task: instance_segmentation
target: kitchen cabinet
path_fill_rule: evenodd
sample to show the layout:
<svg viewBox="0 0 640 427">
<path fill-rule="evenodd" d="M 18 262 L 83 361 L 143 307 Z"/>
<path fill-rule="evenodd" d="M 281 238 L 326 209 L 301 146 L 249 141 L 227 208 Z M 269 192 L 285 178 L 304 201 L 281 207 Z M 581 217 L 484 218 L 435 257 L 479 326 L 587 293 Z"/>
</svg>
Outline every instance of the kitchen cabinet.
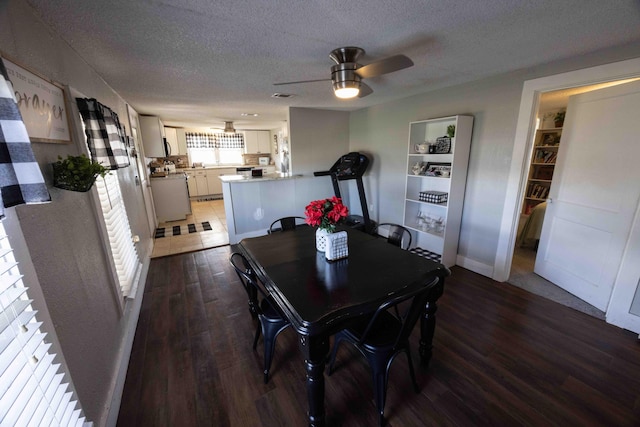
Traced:
<svg viewBox="0 0 640 427">
<path fill-rule="evenodd" d="M 219 177 L 223 175 L 236 175 L 236 168 L 217 168 L 215 169 L 199 169 L 186 171 L 186 173 L 189 177 L 188 184 L 190 197 L 213 195 L 217 195 L 222 194 L 222 184 Z"/>
<path fill-rule="evenodd" d="M 197 189 L 195 177 L 195 171 L 187 171 L 185 172 L 188 178 L 187 183 L 190 198 L 191 197 L 195 197 L 197 194 Z"/>
<path fill-rule="evenodd" d="M 216 171 L 210 170 L 206 174 L 207 180 L 207 184 L 208 194 L 222 194 L 222 184 L 219 179 L 219 175 Z"/>
<path fill-rule="evenodd" d="M 196 170 L 195 173 L 196 192 L 196 196 L 201 196 L 210 194 L 209 192 L 207 178 L 206 174 L 207 174 L 206 170 Z"/>
<path fill-rule="evenodd" d="M 145 157 L 152 158 L 165 157 L 164 142 L 163 138 L 165 137 L 163 124 L 159 118 L 155 116 L 146 116 L 140 115 L 139 117 L 140 129 Z"/>
<path fill-rule="evenodd" d="M 460 115 L 414 122 L 410 123 L 407 161 L 404 212 L 404 225 L 411 230 L 417 247 L 439 255 L 441 263 L 448 267 L 455 265 L 456 261 L 465 188 L 473 122 L 473 117 Z M 447 129 L 455 125 L 455 137 L 447 137 Z"/>
<path fill-rule="evenodd" d="M 264 153 L 268 154 L 271 152 L 270 147 L 270 131 L 244 131 L 245 139 L 246 153 Z"/>
<path fill-rule="evenodd" d="M 178 144 L 177 129 L 170 127 L 165 127 L 164 129 L 165 133 L 165 137 L 170 147 L 170 155 L 176 155 L 180 154 L 179 151 Z"/>
<path fill-rule="evenodd" d="M 523 202 L 522 213 L 526 215 L 530 214 L 533 208 L 547 199 L 552 180 L 562 132 L 562 128 L 554 128 L 550 129 L 538 129 L 536 133 L 526 189 L 526 194 Z"/>
<path fill-rule="evenodd" d="M 206 171 L 207 183 L 208 194 L 222 194 L 222 183 L 219 178 L 220 176 L 225 175 L 235 175 L 236 173 L 235 168 L 220 168 L 218 169 L 209 169 Z"/>
<path fill-rule="evenodd" d="M 183 128 L 176 128 L 177 140 L 178 152 L 176 152 L 180 155 L 187 155 L 186 134 L 185 129 Z"/>
</svg>

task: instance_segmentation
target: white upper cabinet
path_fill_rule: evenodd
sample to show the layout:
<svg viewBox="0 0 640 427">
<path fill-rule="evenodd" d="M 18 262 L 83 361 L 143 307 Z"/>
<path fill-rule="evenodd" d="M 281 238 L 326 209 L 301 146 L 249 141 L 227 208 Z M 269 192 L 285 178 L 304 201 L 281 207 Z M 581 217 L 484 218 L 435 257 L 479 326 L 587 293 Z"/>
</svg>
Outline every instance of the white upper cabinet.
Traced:
<svg viewBox="0 0 640 427">
<path fill-rule="evenodd" d="M 186 134 L 185 129 L 183 128 L 176 128 L 177 139 L 178 153 L 178 154 L 183 155 L 187 155 Z"/>
<path fill-rule="evenodd" d="M 180 154 L 178 144 L 177 129 L 170 127 L 165 127 L 164 130 L 166 139 L 170 147 L 170 155 L 176 155 Z"/>
<path fill-rule="evenodd" d="M 244 131 L 246 150 L 247 153 L 261 153 L 268 154 L 271 152 L 270 147 L 270 131 Z"/>
</svg>

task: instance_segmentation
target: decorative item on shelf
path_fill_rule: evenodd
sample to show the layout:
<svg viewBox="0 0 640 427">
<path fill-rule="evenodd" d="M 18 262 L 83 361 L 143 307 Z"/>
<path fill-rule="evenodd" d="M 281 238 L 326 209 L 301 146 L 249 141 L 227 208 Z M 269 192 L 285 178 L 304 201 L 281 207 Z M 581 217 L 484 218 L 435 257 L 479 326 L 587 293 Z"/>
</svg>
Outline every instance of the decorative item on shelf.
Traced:
<svg viewBox="0 0 640 427">
<path fill-rule="evenodd" d="M 446 154 L 450 153 L 451 149 L 451 137 L 440 137 L 436 139 L 436 143 L 434 144 L 432 148 L 432 152 L 435 154 Z"/>
<path fill-rule="evenodd" d="M 566 110 L 561 110 L 556 113 L 554 117 L 554 123 L 556 128 L 560 128 L 563 127 L 564 120 L 565 118 Z"/>
<path fill-rule="evenodd" d="M 550 131 L 552 132 L 547 132 L 542 136 L 541 145 L 544 146 L 555 146 L 559 145 L 560 141 L 560 133 L 558 132 Z"/>
<path fill-rule="evenodd" d="M 58 161 L 52 164 L 53 168 L 54 182 L 55 187 L 67 190 L 81 192 L 86 192 L 91 188 L 98 176 L 104 177 L 109 173 L 109 169 L 107 169 L 99 163 L 91 160 L 86 155 L 82 154 L 79 156 L 73 156 L 69 155 L 64 159 L 58 155 Z"/>
<path fill-rule="evenodd" d="M 334 232 L 337 224 L 348 216 L 348 208 L 344 206 L 340 198 L 333 196 L 332 198 L 316 200 L 306 206 L 305 211 L 306 223 L 311 226 L 318 227 L 316 231 L 316 250 L 324 252 L 326 248 L 326 236 Z"/>
<path fill-rule="evenodd" d="M 426 176 L 449 178 L 451 173 L 451 167 L 452 167 L 451 163 L 429 162 L 427 165 L 425 173 Z"/>
<path fill-rule="evenodd" d="M 432 214 L 419 211 L 417 217 L 417 225 L 420 230 L 428 232 L 434 234 L 442 235 L 444 231 L 445 225 L 444 218 L 432 216 Z"/>
<path fill-rule="evenodd" d="M 451 138 L 455 137 L 455 132 L 456 126 L 452 124 L 447 126 L 447 135 L 450 139 Z"/>
<path fill-rule="evenodd" d="M 422 175 L 424 174 L 426 169 L 426 165 L 422 162 L 418 161 L 412 168 L 412 173 L 415 175 Z"/>
<path fill-rule="evenodd" d="M 417 144 L 414 147 L 415 151 L 420 154 L 424 154 L 428 153 L 431 145 L 429 142 L 425 141 L 424 142 Z"/>
<path fill-rule="evenodd" d="M 420 191 L 419 194 L 419 200 L 422 201 L 437 204 L 446 203 L 448 199 L 448 192 L 432 191 Z"/>
</svg>

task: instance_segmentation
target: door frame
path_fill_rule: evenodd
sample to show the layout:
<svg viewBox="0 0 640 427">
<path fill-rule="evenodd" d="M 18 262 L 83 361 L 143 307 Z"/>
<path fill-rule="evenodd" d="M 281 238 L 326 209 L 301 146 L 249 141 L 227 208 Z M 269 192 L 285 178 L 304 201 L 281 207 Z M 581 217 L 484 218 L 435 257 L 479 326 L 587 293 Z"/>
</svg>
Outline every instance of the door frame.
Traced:
<svg viewBox="0 0 640 427">
<path fill-rule="evenodd" d="M 527 155 L 532 149 L 533 139 L 536 123 L 536 115 L 539 104 L 540 95 L 545 92 L 560 90 L 578 86 L 589 85 L 640 77 L 640 58 L 627 60 L 525 81 L 523 87 L 507 186 L 492 278 L 497 281 L 504 282 L 509 277 L 514 250 L 521 207 L 526 184 L 528 167 L 527 160 Z"/>
</svg>

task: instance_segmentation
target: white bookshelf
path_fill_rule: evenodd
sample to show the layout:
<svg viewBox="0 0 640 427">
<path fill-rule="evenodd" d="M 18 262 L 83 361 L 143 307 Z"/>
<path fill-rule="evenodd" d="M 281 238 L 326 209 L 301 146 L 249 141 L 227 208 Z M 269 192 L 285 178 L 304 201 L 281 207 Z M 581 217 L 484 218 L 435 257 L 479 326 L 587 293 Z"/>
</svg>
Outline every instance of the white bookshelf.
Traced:
<svg viewBox="0 0 640 427">
<path fill-rule="evenodd" d="M 473 116 L 459 115 L 413 122 L 410 123 L 407 162 L 404 213 L 404 226 L 412 230 L 415 246 L 440 255 L 442 264 L 448 267 L 455 265 L 460 231 L 460 226 L 464 197 L 473 121 Z M 421 200 L 420 192 L 435 192 L 447 194 L 447 202 L 435 203 Z M 455 126 L 455 135 L 449 141 L 443 138 L 447 137 L 447 128 L 451 125 Z M 425 147 L 418 145 L 431 142 L 431 150 L 423 153 Z M 441 151 L 449 144 L 451 149 L 445 153 Z M 450 173 L 446 172 L 446 165 L 450 165 Z"/>
</svg>

